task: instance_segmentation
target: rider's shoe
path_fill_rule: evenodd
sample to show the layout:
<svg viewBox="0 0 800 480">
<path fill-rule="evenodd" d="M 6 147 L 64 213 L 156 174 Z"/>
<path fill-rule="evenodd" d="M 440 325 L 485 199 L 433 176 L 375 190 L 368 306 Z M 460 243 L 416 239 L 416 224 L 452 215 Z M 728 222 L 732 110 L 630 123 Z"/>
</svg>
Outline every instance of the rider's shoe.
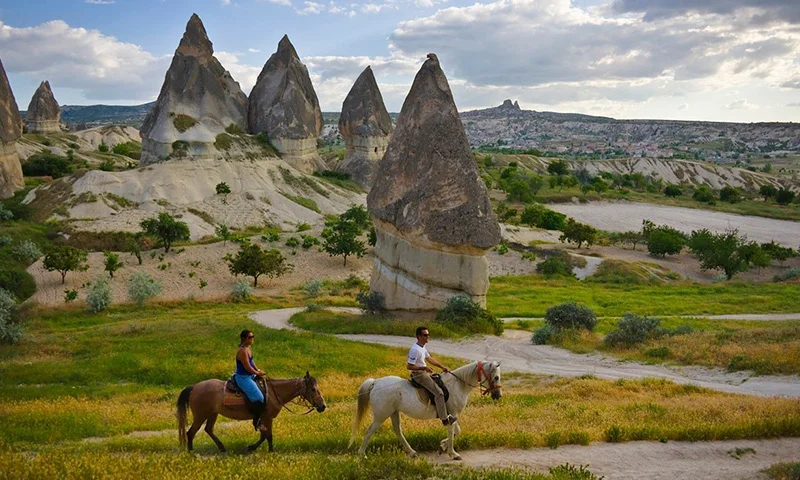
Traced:
<svg viewBox="0 0 800 480">
<path fill-rule="evenodd" d="M 260 426 L 261 426 L 261 418 L 259 417 L 255 418 L 254 418 L 252 422 L 255 430 L 258 431 Z"/>
</svg>

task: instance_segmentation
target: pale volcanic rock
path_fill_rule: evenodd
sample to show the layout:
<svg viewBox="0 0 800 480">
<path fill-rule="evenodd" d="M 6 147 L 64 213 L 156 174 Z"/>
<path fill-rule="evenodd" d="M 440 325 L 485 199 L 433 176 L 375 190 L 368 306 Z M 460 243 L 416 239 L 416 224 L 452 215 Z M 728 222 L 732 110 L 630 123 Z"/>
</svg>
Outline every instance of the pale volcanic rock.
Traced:
<svg viewBox="0 0 800 480">
<path fill-rule="evenodd" d="M 446 78 L 435 55 L 430 54 L 418 73 L 403 106 L 385 155 L 379 164 L 374 184 L 367 198 L 368 208 L 375 224 L 377 236 L 375 249 L 376 259 L 371 281 L 371 289 L 384 294 L 387 309 L 428 310 L 440 308 L 452 296 L 464 293 L 483 305 L 488 287 L 488 264 L 484 253 L 500 241 L 500 229 L 491 207 L 487 190 L 480 178 Z"/>
<path fill-rule="evenodd" d="M 29 133 L 41 133 L 45 134 L 61 132 L 61 110 L 58 103 L 55 98 L 50 86 L 49 82 L 45 80 L 40 85 L 35 92 L 29 104 L 26 114 L 25 122 L 26 128 Z"/>
<path fill-rule="evenodd" d="M 16 149 L 16 143 L 22 133 L 20 113 L 1 61 L 0 62 L 0 198 L 6 198 L 12 196 L 14 192 L 23 188 L 24 184 L 20 161 Z"/>
<path fill-rule="evenodd" d="M 244 131 L 247 126 L 247 98 L 238 84 L 213 55 L 213 46 L 199 17 L 194 13 L 187 24 L 185 32 L 175 53 L 156 103 L 145 119 L 141 129 L 143 151 L 140 163 L 144 165 L 172 158 L 186 157 L 191 158 L 214 158 L 219 151 L 213 146 L 217 136 L 233 125 Z"/>
<path fill-rule="evenodd" d="M 316 170 L 326 168 L 317 152 L 317 140 L 322 128 L 322 116 L 320 106 L 306 67 L 300 60 L 296 51 L 288 38 L 285 34 L 280 41 L 277 50 L 266 62 L 249 97 L 249 106 L 248 119 L 250 133 L 255 134 L 265 133 L 285 161 L 301 172 L 312 173 Z"/>
<path fill-rule="evenodd" d="M 385 153 L 393 129 L 390 115 L 387 111 L 380 91 L 371 68 L 368 66 L 359 76 L 344 101 L 339 121 L 339 129 L 347 149 L 344 159 L 338 168 L 340 172 L 350 174 L 351 178 L 365 190 L 369 190 L 373 182 L 378 163 Z"/>
</svg>

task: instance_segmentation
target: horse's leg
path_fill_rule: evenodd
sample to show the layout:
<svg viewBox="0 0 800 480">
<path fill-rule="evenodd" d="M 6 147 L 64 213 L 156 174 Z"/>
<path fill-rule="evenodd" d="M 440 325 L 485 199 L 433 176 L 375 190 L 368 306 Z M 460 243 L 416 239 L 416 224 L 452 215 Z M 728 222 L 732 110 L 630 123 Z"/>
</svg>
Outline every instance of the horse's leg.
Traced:
<svg viewBox="0 0 800 480">
<path fill-rule="evenodd" d="M 407 441 L 403 434 L 400 422 L 400 413 L 401 412 L 397 411 L 391 414 L 391 418 L 393 427 L 396 434 L 400 440 L 404 449 L 409 456 L 413 457 L 417 457 L 417 452 L 413 450 L 413 449 Z"/>
<path fill-rule="evenodd" d="M 196 434 L 199 430 L 206 419 L 206 417 L 199 415 L 193 411 L 193 421 L 192 425 L 187 432 L 187 443 L 188 451 L 192 452 L 193 448 L 193 440 Z"/>
<path fill-rule="evenodd" d="M 367 444 L 373 434 L 376 432 L 386 419 L 386 416 L 380 418 L 373 408 L 373 421 L 367 430 L 361 447 L 359 450 L 359 455 L 365 455 Z"/>
<path fill-rule="evenodd" d="M 205 428 L 205 432 L 209 435 L 216 445 L 220 451 L 220 452 L 225 453 L 226 449 L 223 444 L 215 434 L 214 434 L 213 430 L 216 421 L 218 417 L 218 413 L 213 413 L 208 417 Z"/>
<path fill-rule="evenodd" d="M 454 460 L 462 460 L 461 456 L 454 450 L 454 439 L 456 428 L 456 424 L 448 425 L 448 436 L 447 440 L 448 448 L 448 453 L 450 457 Z"/>
<path fill-rule="evenodd" d="M 272 418 L 266 418 L 262 417 L 262 424 L 259 430 L 260 434 L 259 440 L 254 444 L 248 446 L 246 451 L 251 452 L 255 450 L 266 440 L 268 440 L 269 452 L 273 452 L 272 435 Z"/>
</svg>

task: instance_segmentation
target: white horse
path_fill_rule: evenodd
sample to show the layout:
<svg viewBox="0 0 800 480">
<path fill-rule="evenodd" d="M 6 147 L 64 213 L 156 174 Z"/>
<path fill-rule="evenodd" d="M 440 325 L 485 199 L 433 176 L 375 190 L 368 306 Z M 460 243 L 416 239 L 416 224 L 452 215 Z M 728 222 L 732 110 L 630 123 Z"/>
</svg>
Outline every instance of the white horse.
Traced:
<svg viewBox="0 0 800 480">
<path fill-rule="evenodd" d="M 394 430 L 407 454 L 413 457 L 417 455 L 403 435 L 400 423 L 400 412 L 417 419 L 437 419 L 435 405 L 429 402 L 423 403 L 418 395 L 417 389 L 406 379 L 395 376 L 389 376 L 376 379 L 370 378 L 364 381 L 359 389 L 358 406 L 354 422 L 350 446 L 354 442 L 366 410 L 372 405 L 373 421 L 366 432 L 359 454 L 364 455 L 369 440 L 387 418 L 391 417 Z M 499 362 L 473 362 L 450 372 L 442 374 L 443 382 L 449 391 L 449 398 L 446 404 L 448 413 L 458 417 L 467 405 L 469 394 L 474 387 L 481 386 L 483 395 L 489 393 L 494 400 L 501 398 Z M 439 453 L 446 451 L 453 460 L 461 460 L 453 445 L 454 437 L 461 432 L 460 425 L 456 422 L 447 427 L 449 435 L 440 442 Z"/>
</svg>

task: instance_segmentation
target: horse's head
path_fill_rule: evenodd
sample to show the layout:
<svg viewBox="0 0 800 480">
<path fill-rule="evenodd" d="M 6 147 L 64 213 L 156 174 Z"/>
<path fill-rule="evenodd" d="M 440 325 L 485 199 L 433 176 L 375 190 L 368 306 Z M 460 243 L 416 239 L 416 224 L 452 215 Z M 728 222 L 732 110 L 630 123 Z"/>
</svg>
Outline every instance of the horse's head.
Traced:
<svg viewBox="0 0 800 480">
<path fill-rule="evenodd" d="M 322 394 L 315 378 L 310 375 L 308 370 L 303 378 L 304 389 L 303 390 L 302 397 L 315 408 L 318 412 L 322 413 L 327 408 Z"/>
<path fill-rule="evenodd" d="M 500 399 L 502 395 L 501 390 L 501 385 L 500 362 L 479 362 L 482 363 L 483 376 L 478 377 L 482 384 L 486 381 L 486 393 L 490 393 L 492 399 L 496 400 Z"/>
</svg>

